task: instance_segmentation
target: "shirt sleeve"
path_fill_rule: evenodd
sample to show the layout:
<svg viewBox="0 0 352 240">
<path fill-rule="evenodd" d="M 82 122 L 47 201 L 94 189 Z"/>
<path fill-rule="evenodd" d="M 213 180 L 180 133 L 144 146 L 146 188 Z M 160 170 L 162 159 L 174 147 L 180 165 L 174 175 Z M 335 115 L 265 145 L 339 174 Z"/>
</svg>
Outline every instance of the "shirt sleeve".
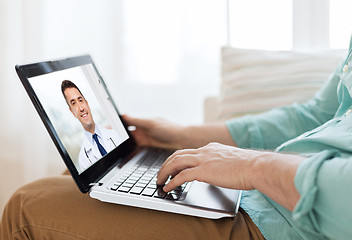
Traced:
<svg viewBox="0 0 352 240">
<path fill-rule="evenodd" d="M 257 115 L 252 115 L 230 120 L 226 122 L 227 127 L 233 139 L 239 147 L 246 148 L 250 148 L 274 150 L 277 147 L 288 140 L 296 137 L 305 132 L 313 129 L 331 119 L 337 111 L 339 105 L 337 97 L 337 87 L 340 81 L 339 73 L 342 64 L 340 64 L 335 71 L 329 78 L 313 98 L 307 102 L 302 104 L 295 104 L 288 106 L 277 108 L 265 113 Z"/>
<path fill-rule="evenodd" d="M 351 225 L 352 221 L 352 193 L 351 189 L 352 177 L 352 157 L 341 157 L 338 151 L 332 150 L 326 150 L 310 157 L 304 160 L 298 169 L 295 178 L 295 185 L 301 196 L 292 214 L 293 220 L 303 229 L 317 236 L 317 239 L 349 239 L 352 235 L 352 229 Z"/>
</svg>

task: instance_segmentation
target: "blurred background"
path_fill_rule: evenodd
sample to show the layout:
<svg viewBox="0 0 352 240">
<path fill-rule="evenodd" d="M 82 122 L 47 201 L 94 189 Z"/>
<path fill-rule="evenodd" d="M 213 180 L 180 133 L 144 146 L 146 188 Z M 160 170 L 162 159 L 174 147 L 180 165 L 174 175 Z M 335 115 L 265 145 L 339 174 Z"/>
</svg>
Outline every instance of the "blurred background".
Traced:
<svg viewBox="0 0 352 240">
<path fill-rule="evenodd" d="M 203 104 L 205 97 L 218 94 L 220 79 L 220 50 L 222 46 L 277 50 L 317 51 L 332 48 L 347 48 L 352 28 L 352 15 L 348 12 L 352 7 L 351 0 L 172 0 L 166 1 L 158 0 L 0 0 L 0 147 L 1 151 L 0 164 L 0 213 L 12 192 L 21 185 L 42 177 L 60 174 L 65 168 L 44 127 L 15 73 L 14 65 L 63 58 L 83 54 L 91 54 L 121 112 L 140 117 L 162 117 L 180 124 L 201 124 L 203 119 Z"/>
</svg>

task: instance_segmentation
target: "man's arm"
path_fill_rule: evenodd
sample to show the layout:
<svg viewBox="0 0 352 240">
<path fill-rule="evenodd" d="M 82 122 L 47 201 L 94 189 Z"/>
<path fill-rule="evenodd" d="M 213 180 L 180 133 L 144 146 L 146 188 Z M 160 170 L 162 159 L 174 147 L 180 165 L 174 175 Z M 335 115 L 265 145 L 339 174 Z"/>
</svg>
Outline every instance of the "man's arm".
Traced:
<svg viewBox="0 0 352 240">
<path fill-rule="evenodd" d="M 184 148 L 198 148 L 206 145 L 212 142 L 215 142 L 227 145 L 233 146 L 237 146 L 230 134 L 227 127 L 224 123 L 209 123 L 211 124 L 206 124 L 198 126 L 190 126 L 185 128 L 185 134 L 186 136 L 184 144 Z"/>
<path fill-rule="evenodd" d="M 232 119 L 227 122 L 227 126 L 232 136 L 235 140 L 237 145 L 242 148 L 248 148 L 274 150 L 283 143 L 317 127 L 334 117 L 337 112 L 339 105 L 337 94 L 337 87 L 340 82 L 340 74 L 343 64 L 340 64 L 328 80 L 316 94 L 312 99 L 305 103 L 286 106 L 276 108 L 258 115 L 249 115 L 239 118 Z"/>
<path fill-rule="evenodd" d="M 294 179 L 298 166 L 304 158 L 300 156 L 242 149 L 216 143 L 211 143 L 204 147 L 197 149 L 193 149 L 181 150 L 176 152 L 166 160 L 158 174 L 158 184 L 163 185 L 170 176 L 173 177 L 168 184 L 164 187 L 164 191 L 168 192 L 186 182 L 190 182 L 196 180 L 227 188 L 247 190 L 257 189 L 281 205 L 292 211 L 294 208 L 300 196 L 294 184 Z"/>
<path fill-rule="evenodd" d="M 171 182 L 163 190 L 169 191 L 187 181 L 197 180 L 228 188 L 249 190 L 250 189 L 257 189 L 288 209 L 292 210 L 299 198 L 299 195 L 294 185 L 294 177 L 299 164 L 303 158 L 299 156 L 241 149 L 237 148 L 225 124 L 208 124 L 200 126 L 192 126 L 186 127 L 173 124 L 164 120 L 158 119 L 153 120 L 133 118 L 125 115 L 124 119 L 131 126 L 137 127 L 133 132 L 134 137 L 140 146 L 149 146 L 178 149 L 193 148 L 191 149 L 178 151 L 167 160 L 160 171 L 158 177 L 158 183 L 163 184 L 170 175 L 175 176 Z M 222 144 L 213 144 L 206 145 L 211 142 L 216 142 Z"/>
<path fill-rule="evenodd" d="M 162 119 L 144 119 L 134 118 L 127 115 L 122 116 L 129 126 L 134 126 L 135 130 L 132 133 L 139 146 L 148 146 L 174 149 L 197 148 L 201 147 L 211 142 L 216 142 L 228 145 L 235 146 L 236 145 L 224 123 L 205 124 L 200 126 L 182 126 L 174 124 Z"/>
<path fill-rule="evenodd" d="M 286 208 L 292 212 L 300 198 L 300 195 L 296 188 L 294 183 L 294 179 L 296 175 L 297 170 L 300 164 L 304 159 L 304 157 L 297 155 L 286 154 L 272 153 L 268 152 L 260 159 L 256 160 L 252 171 L 251 180 L 253 187 L 263 193 L 267 196 L 273 200 Z"/>
<path fill-rule="evenodd" d="M 352 197 L 351 185 L 352 179 L 352 160 L 351 153 L 342 157 L 340 152 L 333 150 L 326 150 L 313 155 L 309 157 L 300 164 L 295 177 L 295 184 L 301 196 L 294 210 L 292 215 L 297 225 L 298 226 L 311 232 L 315 231 L 315 239 L 351 239 L 352 233 L 351 223 L 352 213 L 351 201 Z"/>
</svg>

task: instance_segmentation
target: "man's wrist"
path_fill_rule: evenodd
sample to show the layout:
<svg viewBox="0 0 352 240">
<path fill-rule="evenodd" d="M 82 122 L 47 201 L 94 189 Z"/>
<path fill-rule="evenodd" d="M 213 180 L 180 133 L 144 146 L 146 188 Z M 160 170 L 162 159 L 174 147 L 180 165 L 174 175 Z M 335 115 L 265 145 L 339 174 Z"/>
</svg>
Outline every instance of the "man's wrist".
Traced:
<svg viewBox="0 0 352 240">
<path fill-rule="evenodd" d="M 196 143 L 197 137 L 194 136 L 198 136 L 199 137 L 197 133 L 196 132 L 196 126 L 185 126 L 187 127 L 182 127 L 182 129 L 180 131 L 181 139 L 183 139 L 179 142 L 181 142 L 181 148 L 185 149 L 186 148 L 196 148 L 198 147 Z"/>
<path fill-rule="evenodd" d="M 267 152 L 260 152 L 260 151 L 255 153 L 256 155 L 250 161 L 249 167 L 247 175 L 249 178 L 249 182 L 251 186 L 255 189 L 260 189 L 263 184 L 265 184 L 266 178 L 267 173 L 268 175 L 268 169 L 271 164 L 273 155 L 275 153 Z"/>
<path fill-rule="evenodd" d="M 192 126 L 188 126 L 181 129 L 181 135 L 184 140 L 181 141 L 183 148 L 197 148 L 202 147 L 212 142 L 215 142 L 223 144 L 233 146 L 237 146 L 231 137 L 231 136 L 225 124 L 219 123 L 215 123 L 211 124 L 207 124 L 196 126 L 198 125 Z"/>
<path fill-rule="evenodd" d="M 253 165 L 249 174 L 249 181 L 253 188 L 263 193 L 281 205 L 292 211 L 300 196 L 294 184 L 294 178 L 299 164 L 303 161 L 304 157 L 297 155 L 276 153 L 272 152 L 264 152 L 254 160 Z"/>
</svg>

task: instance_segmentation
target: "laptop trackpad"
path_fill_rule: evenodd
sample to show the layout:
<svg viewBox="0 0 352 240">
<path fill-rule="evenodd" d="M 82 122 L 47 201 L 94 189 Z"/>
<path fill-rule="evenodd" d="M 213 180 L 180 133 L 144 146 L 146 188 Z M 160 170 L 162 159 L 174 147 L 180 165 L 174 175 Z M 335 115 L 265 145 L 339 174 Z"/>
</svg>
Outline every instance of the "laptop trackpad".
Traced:
<svg viewBox="0 0 352 240">
<path fill-rule="evenodd" d="M 193 206 L 200 207 L 207 209 L 224 211 L 229 212 L 236 212 L 236 208 L 239 195 L 241 191 L 231 189 L 227 189 L 219 187 L 214 186 L 203 182 L 194 181 L 191 186 L 191 187 L 187 193 L 186 198 L 182 202 L 185 204 Z"/>
</svg>

